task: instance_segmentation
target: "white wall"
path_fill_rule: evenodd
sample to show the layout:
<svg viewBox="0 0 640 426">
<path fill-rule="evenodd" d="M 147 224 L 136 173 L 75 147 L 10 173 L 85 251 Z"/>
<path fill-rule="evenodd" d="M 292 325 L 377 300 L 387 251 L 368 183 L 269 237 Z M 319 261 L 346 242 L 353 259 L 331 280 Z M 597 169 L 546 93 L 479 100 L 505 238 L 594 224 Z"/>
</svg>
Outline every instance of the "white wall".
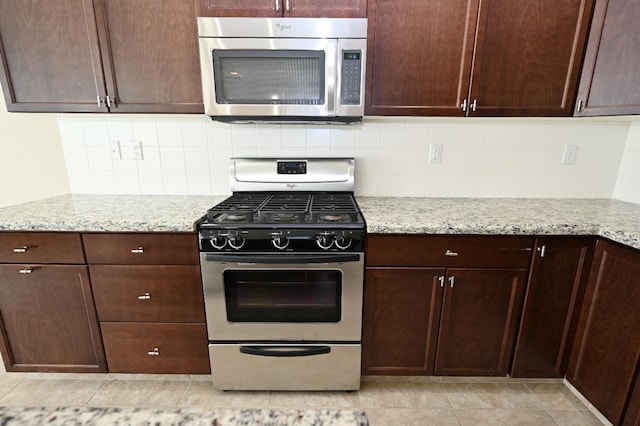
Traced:
<svg viewBox="0 0 640 426">
<path fill-rule="evenodd" d="M 356 195 L 446 196 L 453 197 L 577 197 L 608 198 L 612 197 L 630 123 L 579 119 L 365 118 L 364 122 L 355 126 L 297 125 L 229 125 L 214 122 L 203 116 L 148 116 L 60 115 L 58 119 L 72 193 L 195 194 L 227 194 L 229 161 L 230 156 L 354 156 L 357 162 Z M 427 163 L 429 146 L 431 142 L 444 144 L 443 161 L 439 164 Z M 572 165 L 560 164 L 565 143 L 578 145 L 577 161 Z M 129 147 L 132 140 L 142 141 L 144 160 L 132 161 Z M 110 139 L 120 141 L 123 159 L 111 160 L 108 149 Z"/>
<path fill-rule="evenodd" d="M 66 193 L 70 191 L 56 116 L 51 114 L 35 114 L 13 113 L 7 112 L 1 87 L 0 89 L 0 207 Z"/>
<path fill-rule="evenodd" d="M 619 170 L 619 174 L 613 196 L 614 198 L 640 204 L 640 121 L 631 123 L 629 130 L 625 148 Z"/>
</svg>

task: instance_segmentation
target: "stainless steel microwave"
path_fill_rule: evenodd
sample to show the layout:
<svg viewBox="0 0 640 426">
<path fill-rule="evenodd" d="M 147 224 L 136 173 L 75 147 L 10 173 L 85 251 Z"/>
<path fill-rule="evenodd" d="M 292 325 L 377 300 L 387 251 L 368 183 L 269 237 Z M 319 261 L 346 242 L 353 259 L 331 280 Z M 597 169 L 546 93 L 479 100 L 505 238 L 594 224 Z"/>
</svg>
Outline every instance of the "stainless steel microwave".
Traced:
<svg viewBox="0 0 640 426">
<path fill-rule="evenodd" d="M 205 113 L 214 119 L 227 122 L 358 122 L 364 114 L 364 87 L 365 81 L 367 20 L 358 18 L 224 18 L 202 17 L 198 19 L 199 41 Z"/>
</svg>

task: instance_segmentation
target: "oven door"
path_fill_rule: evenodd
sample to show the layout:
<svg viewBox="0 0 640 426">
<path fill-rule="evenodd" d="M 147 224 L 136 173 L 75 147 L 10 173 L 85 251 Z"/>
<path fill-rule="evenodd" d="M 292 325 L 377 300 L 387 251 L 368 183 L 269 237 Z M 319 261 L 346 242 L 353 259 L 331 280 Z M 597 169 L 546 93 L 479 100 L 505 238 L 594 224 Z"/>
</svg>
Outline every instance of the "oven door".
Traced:
<svg viewBox="0 0 640 426">
<path fill-rule="evenodd" d="M 234 117 L 251 116 L 311 116 L 324 117 L 335 116 L 337 45 L 337 39 L 239 38 L 199 38 L 205 114 L 213 116 L 230 116 Z"/>
<path fill-rule="evenodd" d="M 209 341 L 361 341 L 363 290 L 363 253 L 291 254 L 261 254 L 201 253 L 201 261 Z"/>
</svg>

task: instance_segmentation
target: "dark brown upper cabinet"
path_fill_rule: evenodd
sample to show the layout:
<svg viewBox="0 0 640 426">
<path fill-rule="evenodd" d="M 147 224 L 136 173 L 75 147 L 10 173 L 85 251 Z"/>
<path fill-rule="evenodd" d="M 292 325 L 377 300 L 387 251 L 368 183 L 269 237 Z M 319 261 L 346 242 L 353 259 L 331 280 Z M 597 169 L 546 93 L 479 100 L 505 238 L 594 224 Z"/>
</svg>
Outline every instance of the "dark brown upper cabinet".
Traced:
<svg viewBox="0 0 640 426">
<path fill-rule="evenodd" d="M 198 0 L 198 16 L 241 17 L 316 17 L 351 18 L 366 17 L 367 7 L 367 0 Z"/>
<path fill-rule="evenodd" d="M 370 0 L 368 7 L 369 24 L 366 113 L 372 115 L 521 116 L 567 116 L 572 114 L 579 72 L 592 8 L 594 0 L 544 0 L 533 2 L 510 0 L 437 0 L 426 2 L 418 0 Z"/>
<path fill-rule="evenodd" d="M 576 104 L 575 116 L 587 116 L 640 114 L 640 48 L 640 3 L 636 0 L 601 0 L 596 3 L 591 29 L 589 36 Z"/>
<path fill-rule="evenodd" d="M 63 112 L 102 112 L 203 113 L 198 51 L 195 6 L 193 0 L 142 0 L 134 2 L 122 0 L 65 0 L 50 2 L 31 0 L 3 0 L 0 4 L 0 75 L 8 111 Z"/>
</svg>

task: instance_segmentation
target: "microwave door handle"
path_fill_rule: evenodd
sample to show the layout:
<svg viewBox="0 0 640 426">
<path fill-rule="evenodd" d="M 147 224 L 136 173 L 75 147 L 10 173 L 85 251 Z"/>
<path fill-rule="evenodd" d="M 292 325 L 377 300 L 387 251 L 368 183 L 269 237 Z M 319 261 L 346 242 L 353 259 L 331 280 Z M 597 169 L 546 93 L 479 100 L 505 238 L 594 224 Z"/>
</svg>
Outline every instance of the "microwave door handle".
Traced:
<svg viewBox="0 0 640 426">
<path fill-rule="evenodd" d="M 253 264 L 320 264 L 355 262 L 360 261 L 360 254 L 314 255 L 297 255 L 293 254 L 265 255 L 234 255 L 207 253 L 205 257 L 206 261 L 230 263 Z"/>
</svg>

